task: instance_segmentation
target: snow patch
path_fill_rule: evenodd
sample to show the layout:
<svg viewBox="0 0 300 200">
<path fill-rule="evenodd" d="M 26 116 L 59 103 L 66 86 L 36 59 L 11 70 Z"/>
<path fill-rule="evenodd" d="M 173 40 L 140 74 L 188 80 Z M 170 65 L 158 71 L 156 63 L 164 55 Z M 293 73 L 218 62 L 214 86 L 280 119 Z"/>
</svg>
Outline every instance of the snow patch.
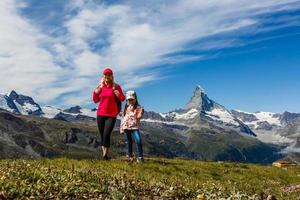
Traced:
<svg viewBox="0 0 300 200">
<path fill-rule="evenodd" d="M 46 118 L 48 118 L 53 119 L 59 112 L 63 112 L 61 111 L 63 110 L 49 106 L 44 106 L 43 105 L 42 110 L 44 113 L 42 116 Z"/>
<path fill-rule="evenodd" d="M 0 94 L 0 108 L 4 109 L 8 111 L 13 112 L 13 109 L 12 109 L 8 106 L 7 101 L 5 97 L 5 95 Z"/>
<path fill-rule="evenodd" d="M 23 115 L 28 115 L 28 111 L 27 113 L 26 110 L 21 106 L 23 105 L 21 105 L 15 100 L 13 101 L 17 108 L 19 112 Z"/>
<path fill-rule="evenodd" d="M 195 116 L 199 113 L 197 109 L 190 109 L 188 112 L 181 114 L 176 113 L 175 116 L 175 120 L 187 120 L 195 118 Z"/>
<path fill-rule="evenodd" d="M 168 113 L 159 113 L 160 116 L 164 118 L 165 118 L 170 114 Z"/>
<path fill-rule="evenodd" d="M 86 109 L 84 108 L 80 110 L 81 113 L 79 114 L 86 116 L 92 117 L 95 118 L 96 116 L 96 111 L 92 111 L 91 109 Z"/>
<path fill-rule="evenodd" d="M 23 106 L 19 104 L 15 99 L 14 102 L 14 103 L 19 111 L 22 115 L 27 115 L 30 113 L 28 112 L 33 112 L 39 109 L 40 108 L 36 105 L 35 105 L 28 103 L 24 103 L 24 105 Z"/>
<path fill-rule="evenodd" d="M 213 120 L 220 121 L 224 122 L 224 123 L 233 125 L 238 126 L 239 126 L 239 124 L 231 114 L 231 113 L 226 110 L 218 108 L 216 108 L 211 111 L 206 112 L 206 116 L 207 116 L 213 119 Z"/>
<path fill-rule="evenodd" d="M 61 112 L 62 113 L 74 116 L 75 116 L 79 115 L 76 113 L 72 113 L 64 112 L 63 110 L 50 106 L 43 106 L 42 109 L 45 114 L 44 113 L 43 117 L 52 119 L 58 114 Z M 88 116 L 91 117 L 96 118 L 96 112 L 94 111 L 89 110 L 91 109 L 84 109 L 86 108 L 80 110 L 80 113 L 81 111 L 80 115 Z"/>
<path fill-rule="evenodd" d="M 259 125 L 259 123 L 263 122 L 267 122 L 271 125 L 272 125 L 280 127 L 282 126 L 280 122 L 280 117 L 278 116 L 275 117 L 276 113 L 268 112 L 258 112 L 252 113 L 246 112 L 239 110 L 234 109 L 237 111 L 237 112 L 247 114 L 254 115 L 257 119 L 256 121 L 248 122 L 244 122 L 245 124 L 254 128 L 255 129 L 257 129 Z M 242 121 L 240 118 L 239 119 Z"/>
<path fill-rule="evenodd" d="M 250 112 L 243 111 L 236 109 L 233 110 L 240 113 L 242 113 L 252 115 L 256 115 L 254 113 L 250 113 Z"/>
<path fill-rule="evenodd" d="M 35 105 L 28 103 L 25 102 L 23 106 L 22 105 L 23 109 L 27 112 L 31 112 L 29 111 L 33 112 L 38 110 L 40 108 L 36 105 Z"/>
<path fill-rule="evenodd" d="M 279 117 L 275 117 L 273 116 L 277 114 L 269 112 L 256 112 L 258 113 L 254 113 L 254 114 L 259 121 L 266 121 L 270 124 L 273 125 L 281 126 L 280 120 Z"/>
<path fill-rule="evenodd" d="M 186 125 L 183 123 L 173 122 L 169 122 L 157 120 L 149 119 L 141 119 L 141 121 L 145 122 L 156 123 L 160 123 L 170 125 L 184 125 L 182 126 Z"/>
<path fill-rule="evenodd" d="M 198 110 L 193 108 L 194 109 L 190 109 L 188 112 L 182 113 L 173 112 L 167 113 L 158 113 L 164 118 L 170 118 L 174 120 L 187 120 L 194 119 L 199 112 Z"/>
</svg>

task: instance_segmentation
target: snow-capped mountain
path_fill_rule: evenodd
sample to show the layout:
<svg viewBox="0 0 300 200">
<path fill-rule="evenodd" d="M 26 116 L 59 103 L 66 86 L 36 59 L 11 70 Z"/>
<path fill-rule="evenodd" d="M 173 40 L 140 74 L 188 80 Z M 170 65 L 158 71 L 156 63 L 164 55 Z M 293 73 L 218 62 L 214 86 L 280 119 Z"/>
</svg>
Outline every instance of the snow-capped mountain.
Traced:
<svg viewBox="0 0 300 200">
<path fill-rule="evenodd" d="M 63 112 L 61 109 L 50 106 L 42 106 L 42 109 L 44 113 L 42 116 L 46 118 L 50 118 L 51 119 L 55 117 L 58 113 Z"/>
<path fill-rule="evenodd" d="M 253 113 L 241 111 L 239 110 L 232 110 L 231 112 L 234 116 L 242 121 L 254 130 L 261 130 L 268 131 L 275 130 L 285 127 L 285 126 L 294 124 L 300 121 L 300 114 L 298 113 L 293 113 L 287 112 L 287 111 L 282 114 L 267 112 L 263 112 L 261 111 Z"/>
<path fill-rule="evenodd" d="M 197 86 L 190 100 L 186 105 L 185 108 L 165 113 L 145 112 L 141 123 L 144 136 L 149 144 L 154 144 L 155 148 L 151 149 L 151 153 L 157 153 L 157 147 L 160 146 L 162 152 L 171 152 L 171 155 L 184 156 L 196 159 L 227 160 L 249 162 L 269 162 L 275 159 L 279 156 L 278 152 L 282 149 L 277 145 L 272 145 L 264 143 L 256 139 L 255 134 L 247 124 L 255 121 L 262 122 L 271 117 L 268 115 L 260 113 L 255 116 L 249 114 L 245 118 L 236 115 L 220 104 L 209 98 L 201 86 Z M 13 113 L 28 115 L 34 115 L 47 118 L 74 122 L 95 124 L 96 110 L 85 109 L 78 106 L 72 107 L 68 109 L 62 109 L 49 106 L 40 106 L 30 97 L 20 95 L 13 91 L 8 95 L 0 95 L 0 107 Z M 280 115 L 280 123 L 297 123 L 298 115 L 290 114 L 286 113 L 284 117 Z M 292 132 L 287 125 L 282 128 L 282 137 L 290 139 L 283 134 Z M 274 120 L 271 116 L 275 126 L 278 122 L 277 115 L 274 113 Z M 49 120 L 49 123 L 62 123 L 55 120 Z M 296 142 L 295 145 L 286 147 L 294 148 L 300 145 Z M 296 136 L 298 129 L 293 129 Z M 33 120 L 39 120 L 39 118 L 29 118 Z M 48 120 L 41 120 L 46 122 Z M 8 121 L 7 123 L 14 123 Z M 290 151 L 290 149 L 285 150 Z"/>
<path fill-rule="evenodd" d="M 279 144 L 293 144 L 299 133 L 295 127 L 300 127 L 300 114 L 286 112 L 282 114 L 267 112 L 259 112 L 253 113 L 236 110 L 230 111 L 220 104 L 209 98 L 201 86 L 197 86 L 189 102 L 186 104 L 185 108 L 165 113 L 145 112 L 142 121 L 150 123 L 161 123 L 172 126 L 176 126 L 197 129 L 205 127 L 210 128 L 214 128 L 228 132 L 233 132 L 246 135 L 257 136 L 258 139 L 264 142 Z M 90 122 L 94 122 L 96 117 L 95 108 L 93 110 L 76 106 L 64 110 L 50 106 L 40 106 L 30 97 L 19 94 L 13 90 L 9 95 L 0 94 L 0 108 L 7 110 L 14 113 L 25 115 L 34 115 L 53 119 L 57 119 L 67 121 Z"/>
<path fill-rule="evenodd" d="M 143 120 L 150 122 L 156 122 L 176 124 L 183 124 L 189 127 L 196 129 L 204 126 L 213 127 L 217 127 L 223 129 L 230 129 L 236 132 L 245 134 L 255 136 L 251 129 L 240 120 L 239 120 L 228 110 L 223 106 L 208 97 L 204 90 L 201 86 L 197 86 L 195 90 L 193 95 L 190 100 L 186 105 L 185 109 L 182 109 L 165 113 L 159 113 L 148 115 L 147 113 Z"/>
<path fill-rule="evenodd" d="M 72 107 L 64 110 L 50 106 L 41 106 L 32 99 L 34 98 L 19 94 L 15 91 L 13 91 L 8 94 L 0 94 L 0 108 L 9 111 L 13 113 L 25 115 L 32 115 L 54 119 L 59 119 L 69 121 L 90 121 L 95 118 L 96 114 L 95 115 L 95 110 L 88 109 L 86 108 L 82 108 L 79 106 Z"/>
<path fill-rule="evenodd" d="M 73 121 L 86 123 L 90 122 L 94 122 L 96 118 L 96 115 L 95 110 L 88 109 L 86 108 L 82 108 L 79 106 L 75 106 L 64 110 L 50 106 L 43 106 L 42 109 L 44 113 L 42 116 L 43 117 L 47 118 L 60 120 L 67 121 Z"/>
<path fill-rule="evenodd" d="M 92 117 L 90 118 L 95 118 L 96 116 L 95 110 L 88 109 L 86 108 L 82 108 L 79 106 L 72 107 L 68 109 L 63 110 L 61 109 L 50 106 L 43 106 L 42 109 L 44 113 L 42 116 L 48 118 L 53 119 L 51 118 L 55 118 L 59 115 L 62 116 L 62 115 L 71 117 L 71 116 L 75 117 L 79 115 L 83 116 Z"/>
<path fill-rule="evenodd" d="M 232 110 L 232 114 L 237 118 L 242 121 L 250 127 L 257 135 L 258 139 L 264 142 L 278 144 L 285 144 L 290 146 L 295 144 L 295 141 L 300 138 L 300 114 L 294 113 L 285 112 L 282 114 L 273 113 L 269 112 L 261 112 L 261 111 L 253 113 L 246 112 L 238 110 Z"/>
<path fill-rule="evenodd" d="M 57 109 L 56 111 L 56 115 L 53 117 L 51 118 L 55 119 L 67 121 L 87 122 L 94 122 L 96 118 L 96 114 L 94 110 L 83 108 L 80 107 L 80 106 L 76 106 L 68 109 L 62 110 L 64 111 Z M 51 112 L 54 113 L 55 109 Z M 48 115 L 49 117 L 49 114 Z"/>
<path fill-rule="evenodd" d="M 20 95 L 14 91 L 13 91 L 8 95 L 0 95 L 0 107 L 11 112 L 19 114 L 28 115 L 36 115 L 38 116 L 43 115 L 43 112 L 41 108 L 32 98 L 28 96 Z"/>
<path fill-rule="evenodd" d="M 296 123 L 300 121 L 300 114 L 298 113 L 292 113 L 285 111 L 287 112 L 285 112 L 281 115 L 280 116 L 280 122 L 282 126 L 283 126 Z"/>
<path fill-rule="evenodd" d="M 246 112 L 238 110 L 232 110 L 231 112 L 234 116 L 242 121 L 254 130 L 270 130 L 278 128 L 282 126 L 281 121 L 281 115 L 279 114 L 268 112 L 261 112 L 261 111 L 253 113 Z"/>
</svg>

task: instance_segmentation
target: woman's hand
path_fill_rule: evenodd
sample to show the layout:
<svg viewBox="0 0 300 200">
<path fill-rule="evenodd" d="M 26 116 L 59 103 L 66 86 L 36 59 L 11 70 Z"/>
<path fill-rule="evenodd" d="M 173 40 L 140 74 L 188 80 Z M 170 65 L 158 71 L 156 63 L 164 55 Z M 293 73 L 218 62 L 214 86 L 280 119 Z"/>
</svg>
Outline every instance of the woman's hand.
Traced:
<svg viewBox="0 0 300 200">
<path fill-rule="evenodd" d="M 101 88 L 105 85 L 106 85 L 105 81 L 105 77 L 102 77 L 100 82 L 100 86 Z"/>
<path fill-rule="evenodd" d="M 97 95 L 98 94 L 101 92 L 102 88 L 102 84 L 98 86 L 94 91 Z"/>
<path fill-rule="evenodd" d="M 115 90 L 113 91 L 116 96 L 119 97 L 120 93 L 118 90 Z"/>
<path fill-rule="evenodd" d="M 94 92 L 97 94 L 99 94 L 101 91 L 104 84 L 104 77 L 102 77 L 101 80 L 99 87 L 98 85 Z"/>
</svg>

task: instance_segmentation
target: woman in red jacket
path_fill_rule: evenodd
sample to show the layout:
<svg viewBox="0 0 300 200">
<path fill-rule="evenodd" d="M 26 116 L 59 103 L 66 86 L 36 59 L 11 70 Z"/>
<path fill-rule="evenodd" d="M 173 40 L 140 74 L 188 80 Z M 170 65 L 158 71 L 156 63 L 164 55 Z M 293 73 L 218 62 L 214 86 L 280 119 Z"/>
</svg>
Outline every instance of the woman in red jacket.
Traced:
<svg viewBox="0 0 300 200">
<path fill-rule="evenodd" d="M 119 103 L 125 100 L 125 97 L 120 86 L 114 82 L 112 69 L 106 68 L 103 72 L 103 76 L 101 80 L 101 84 L 94 90 L 93 95 L 93 101 L 96 103 L 100 102 L 97 111 L 97 123 L 101 138 L 101 143 L 103 159 L 108 160 L 109 159 L 108 154 L 110 145 L 110 141 L 111 133 L 114 127 L 116 120 L 116 118 L 120 111 Z"/>
</svg>

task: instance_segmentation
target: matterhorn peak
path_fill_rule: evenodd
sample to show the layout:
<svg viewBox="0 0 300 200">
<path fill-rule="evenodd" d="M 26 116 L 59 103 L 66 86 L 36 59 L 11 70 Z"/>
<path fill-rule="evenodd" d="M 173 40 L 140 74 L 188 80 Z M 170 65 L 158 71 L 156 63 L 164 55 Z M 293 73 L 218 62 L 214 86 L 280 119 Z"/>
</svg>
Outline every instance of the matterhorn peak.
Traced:
<svg viewBox="0 0 300 200">
<path fill-rule="evenodd" d="M 196 93 L 196 91 L 201 93 L 205 93 L 205 91 L 201 85 L 197 85 L 195 91 Z"/>
<path fill-rule="evenodd" d="M 197 85 L 194 91 L 193 95 L 188 103 L 187 102 L 186 109 L 189 109 L 187 110 L 194 108 L 200 110 L 211 110 L 209 109 L 213 106 L 213 102 L 209 99 L 205 93 L 205 90 L 199 85 Z"/>
</svg>

